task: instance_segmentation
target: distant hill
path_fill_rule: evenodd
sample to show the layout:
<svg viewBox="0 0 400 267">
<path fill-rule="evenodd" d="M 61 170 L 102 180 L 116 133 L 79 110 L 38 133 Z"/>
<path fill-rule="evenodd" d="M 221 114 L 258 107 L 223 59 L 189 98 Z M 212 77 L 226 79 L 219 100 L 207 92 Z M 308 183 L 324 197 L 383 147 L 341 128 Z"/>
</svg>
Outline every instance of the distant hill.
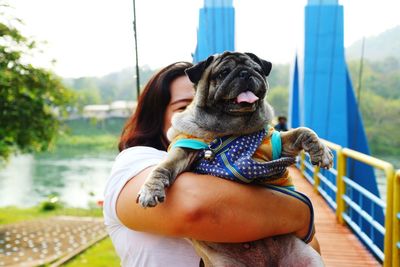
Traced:
<svg viewBox="0 0 400 267">
<path fill-rule="evenodd" d="M 136 90 L 135 69 L 131 67 L 114 72 L 101 77 L 90 77 L 70 78 L 66 78 L 62 81 L 66 86 L 76 91 L 79 95 L 78 104 L 78 108 L 88 104 L 108 104 L 114 101 L 121 100 L 131 101 L 136 100 Z M 287 87 L 289 79 L 289 65 L 275 64 L 268 79 L 271 88 L 278 86 Z M 141 90 L 150 78 L 157 70 L 144 66 L 139 68 L 140 74 Z"/>
<path fill-rule="evenodd" d="M 64 84 L 70 88 L 76 90 L 80 95 L 80 100 L 81 104 L 107 104 L 116 100 L 124 100 L 131 101 L 136 99 L 136 90 L 135 69 L 131 67 L 100 77 L 92 77 L 70 78 L 63 80 Z M 145 66 L 140 68 L 140 77 L 141 87 L 147 82 L 155 70 L 153 70 Z"/>
<path fill-rule="evenodd" d="M 388 57 L 393 57 L 400 61 L 400 25 L 397 26 L 382 33 L 376 36 L 369 37 L 365 39 L 365 52 L 364 54 L 365 58 L 373 61 L 378 60 L 382 60 Z M 362 40 L 359 40 L 346 49 L 346 55 L 347 59 L 359 59 L 361 55 Z"/>
</svg>

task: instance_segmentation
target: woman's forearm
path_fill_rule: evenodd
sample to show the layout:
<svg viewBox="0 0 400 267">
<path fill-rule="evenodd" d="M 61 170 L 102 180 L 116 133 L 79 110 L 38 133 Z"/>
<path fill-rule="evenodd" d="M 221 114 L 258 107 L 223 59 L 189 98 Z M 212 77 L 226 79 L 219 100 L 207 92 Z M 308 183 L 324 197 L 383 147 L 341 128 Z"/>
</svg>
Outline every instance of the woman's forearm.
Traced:
<svg viewBox="0 0 400 267">
<path fill-rule="evenodd" d="M 293 233 L 302 238 L 307 234 L 310 217 L 310 211 L 307 205 L 293 198 L 275 191 L 256 186 L 244 185 L 211 176 L 188 173 L 181 174 L 172 186 L 167 191 L 166 201 L 154 208 L 144 209 L 135 202 L 138 191 L 151 169 L 147 169 L 129 181 L 121 192 L 116 207 L 118 216 L 124 225 L 134 230 L 179 237 L 188 237 L 196 239 L 217 242 L 244 242 L 281 234 Z"/>
</svg>

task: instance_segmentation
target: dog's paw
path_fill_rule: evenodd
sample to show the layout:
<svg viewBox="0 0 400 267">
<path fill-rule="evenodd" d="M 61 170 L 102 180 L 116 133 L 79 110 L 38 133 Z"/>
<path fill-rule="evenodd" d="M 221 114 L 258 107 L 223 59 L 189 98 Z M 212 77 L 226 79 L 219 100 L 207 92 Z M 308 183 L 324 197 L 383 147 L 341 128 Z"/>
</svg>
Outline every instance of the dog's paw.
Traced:
<svg viewBox="0 0 400 267">
<path fill-rule="evenodd" d="M 165 199 L 165 190 L 163 186 L 163 185 L 155 187 L 153 186 L 151 187 L 144 185 L 139 192 L 137 197 L 137 201 L 141 206 L 145 208 L 150 207 L 154 207 L 159 203 L 163 202 Z"/>
<path fill-rule="evenodd" d="M 165 192 L 165 188 L 169 186 L 169 179 L 163 174 L 156 171 L 153 171 L 148 178 L 141 188 L 138 194 L 136 201 L 138 203 L 144 208 L 149 207 L 155 207 L 159 203 L 161 203 L 165 201 L 166 196 Z"/>
<path fill-rule="evenodd" d="M 320 141 L 317 142 L 319 143 L 314 145 L 318 148 L 315 148 L 310 150 L 309 152 L 312 164 L 327 169 L 331 168 L 333 165 L 333 155 L 330 149 Z"/>
<path fill-rule="evenodd" d="M 319 162 L 319 166 L 323 168 L 328 169 L 332 167 L 333 167 L 333 155 L 331 151 L 328 147 L 324 145 L 324 149 L 323 154 L 321 157 L 321 161 Z"/>
</svg>

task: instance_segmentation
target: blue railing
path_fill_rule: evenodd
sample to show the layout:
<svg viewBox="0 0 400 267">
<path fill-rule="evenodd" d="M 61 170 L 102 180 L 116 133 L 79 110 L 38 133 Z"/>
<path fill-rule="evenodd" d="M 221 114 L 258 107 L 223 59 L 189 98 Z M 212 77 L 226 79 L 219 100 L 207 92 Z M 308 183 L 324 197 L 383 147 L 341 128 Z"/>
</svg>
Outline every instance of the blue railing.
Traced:
<svg viewBox="0 0 400 267">
<path fill-rule="evenodd" d="M 326 141 L 325 142 L 331 149 L 335 156 L 334 165 L 330 170 L 324 170 L 312 165 L 307 154 L 303 153 L 300 158 L 298 166 L 305 178 L 314 186 L 314 190 L 320 194 L 326 201 L 329 206 L 335 211 L 339 223 L 343 224 L 347 224 L 377 258 L 387 266 L 399 266 L 399 256 L 400 240 L 399 233 L 400 203 L 399 190 L 400 170 L 395 177 L 393 166 L 387 162 L 381 160 Z M 384 171 L 387 179 L 387 196 L 385 201 L 358 184 L 352 178 L 347 176 L 347 164 L 349 160 L 354 160 Z"/>
</svg>

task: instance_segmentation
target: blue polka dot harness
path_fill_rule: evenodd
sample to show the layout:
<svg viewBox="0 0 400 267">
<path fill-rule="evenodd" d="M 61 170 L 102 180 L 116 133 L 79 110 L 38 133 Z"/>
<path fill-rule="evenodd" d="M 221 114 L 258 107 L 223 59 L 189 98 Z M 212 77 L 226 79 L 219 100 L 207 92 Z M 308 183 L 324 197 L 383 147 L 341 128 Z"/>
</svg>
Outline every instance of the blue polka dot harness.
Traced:
<svg viewBox="0 0 400 267">
<path fill-rule="evenodd" d="M 174 143 L 172 147 L 179 147 L 197 149 L 202 150 L 199 156 L 199 160 L 194 165 L 193 171 L 200 174 L 207 174 L 235 181 L 246 183 L 251 183 L 261 179 L 264 180 L 272 175 L 276 178 L 277 168 L 281 168 L 283 173 L 285 168 L 276 165 L 276 161 L 262 162 L 255 161 L 252 157 L 255 152 L 262 142 L 268 133 L 265 128 L 259 131 L 248 135 L 236 136 L 227 136 L 215 139 L 210 144 L 202 143 L 198 140 L 186 139 L 180 139 Z M 276 160 L 280 157 L 281 149 L 281 141 L 279 132 L 273 131 L 271 139 L 273 159 Z M 207 153 L 212 155 L 207 157 Z"/>
</svg>

